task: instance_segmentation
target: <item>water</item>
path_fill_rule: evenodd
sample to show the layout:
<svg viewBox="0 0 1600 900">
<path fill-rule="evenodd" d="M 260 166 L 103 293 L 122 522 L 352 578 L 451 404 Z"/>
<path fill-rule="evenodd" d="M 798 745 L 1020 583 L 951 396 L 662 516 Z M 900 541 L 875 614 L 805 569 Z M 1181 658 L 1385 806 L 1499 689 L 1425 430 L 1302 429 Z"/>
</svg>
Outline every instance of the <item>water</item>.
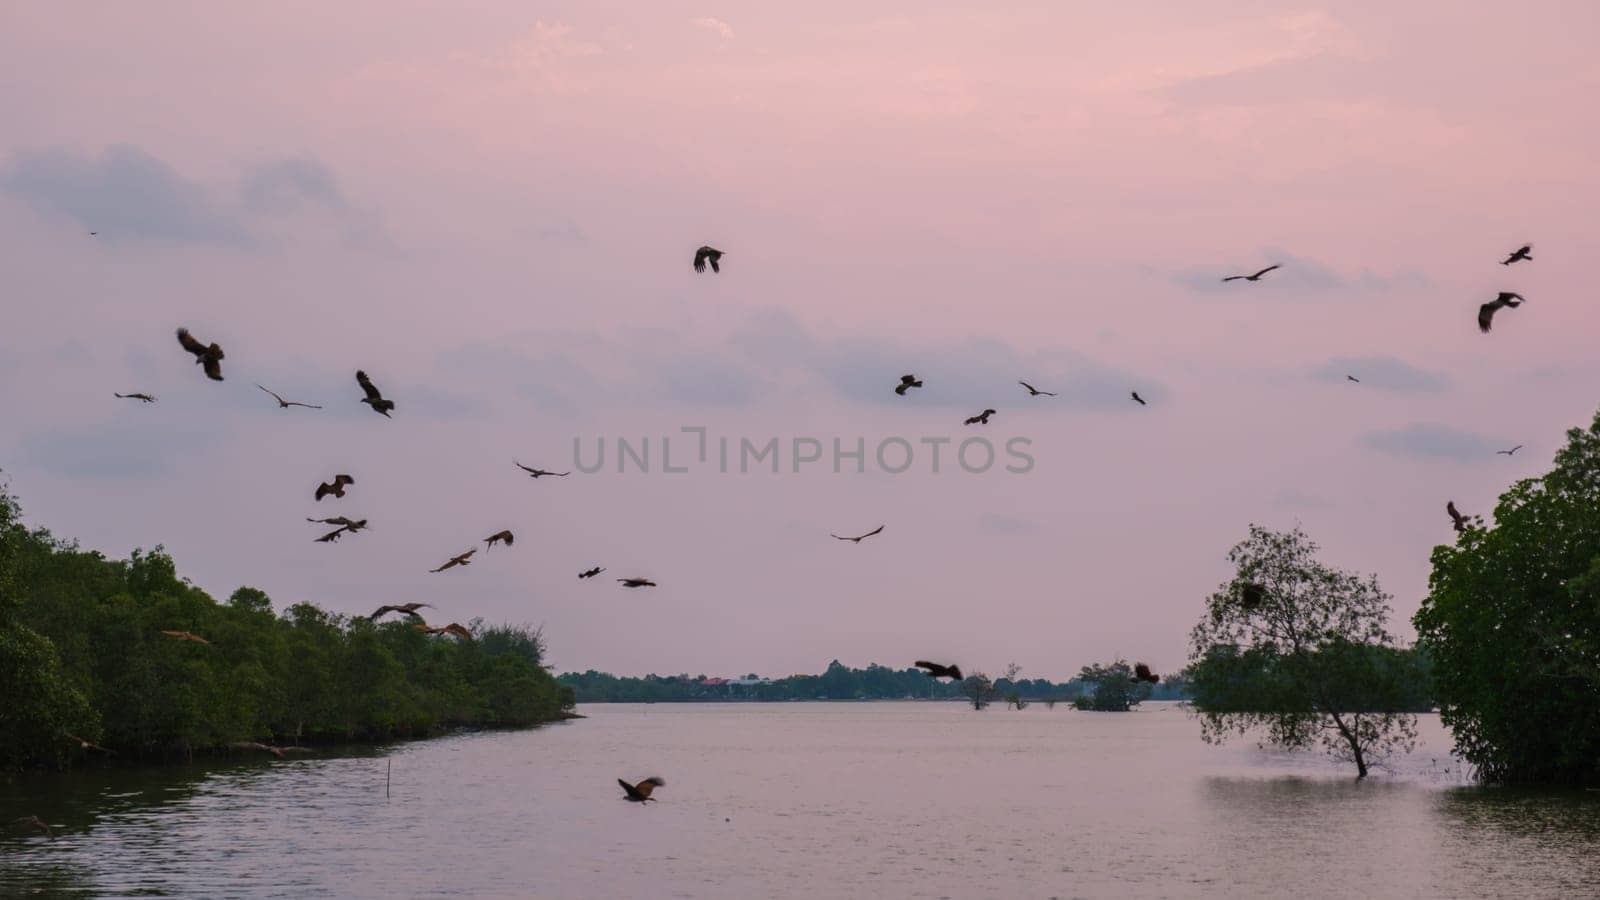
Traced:
<svg viewBox="0 0 1600 900">
<path fill-rule="evenodd" d="M 723 704 L 586 706 L 587 719 L 530 731 L 475 734 L 397 745 L 381 753 L 32 778 L 0 789 L 0 819 L 36 813 L 67 828 L 59 838 L 0 836 L 0 896 L 385 897 L 952 897 L 1568 898 L 1600 895 L 1600 793 L 1537 794 L 1467 787 L 1436 718 L 1424 716 L 1420 749 L 1362 784 L 1325 757 L 1260 751 L 1247 741 L 1215 749 L 1200 742 L 1198 724 L 1176 705 L 1155 703 L 1127 715 L 1044 709 L 975 711 L 954 703 Z M 659 803 L 627 804 L 614 779 L 664 776 Z M 392 797 L 384 794 L 385 765 L 393 761 Z"/>
</svg>

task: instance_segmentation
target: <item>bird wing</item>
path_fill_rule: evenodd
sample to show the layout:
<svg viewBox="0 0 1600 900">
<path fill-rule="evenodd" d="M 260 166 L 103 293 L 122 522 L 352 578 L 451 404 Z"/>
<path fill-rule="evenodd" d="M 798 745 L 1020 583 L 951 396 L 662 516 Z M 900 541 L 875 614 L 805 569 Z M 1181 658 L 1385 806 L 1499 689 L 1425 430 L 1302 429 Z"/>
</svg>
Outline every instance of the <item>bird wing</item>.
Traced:
<svg viewBox="0 0 1600 900">
<path fill-rule="evenodd" d="M 202 368 L 207 377 L 218 382 L 224 380 L 220 366 L 220 357 L 208 354 L 203 359 L 203 363 Z"/>
<path fill-rule="evenodd" d="M 1259 278 L 1265 274 L 1279 268 L 1281 264 L 1275 264 L 1265 268 L 1255 273 L 1251 278 Z"/>
<path fill-rule="evenodd" d="M 945 667 L 928 661 L 919 660 L 914 662 L 914 667 L 926 669 L 932 671 L 942 670 Z"/>
<path fill-rule="evenodd" d="M 655 787 L 664 785 L 664 780 L 658 777 L 650 777 L 641 781 L 635 786 L 635 790 L 644 798 L 650 797 Z"/>
<path fill-rule="evenodd" d="M 1500 306 L 1500 301 L 1497 300 L 1481 305 L 1478 313 L 1477 322 L 1481 332 L 1486 333 L 1491 331 L 1493 316 Z"/>
<path fill-rule="evenodd" d="M 1234 280 L 1238 280 L 1248 277 L 1241 275 L 1231 276 L 1225 277 L 1220 280 L 1223 282 L 1228 282 Z"/>
<path fill-rule="evenodd" d="M 646 797 L 638 788 L 624 780 L 619 778 L 618 782 L 625 792 L 625 794 L 629 799 L 642 800 Z"/>
<path fill-rule="evenodd" d="M 370 615 L 368 619 L 375 619 L 391 611 L 404 611 L 399 607 L 391 605 L 383 605 Z"/>
<path fill-rule="evenodd" d="M 894 392 L 898 395 L 904 396 L 909 385 L 905 383 L 901 383 L 894 388 Z"/>
<path fill-rule="evenodd" d="M 285 403 L 282 397 L 269 389 L 257 384 L 257 387 L 270 395 L 281 404 Z"/>
<path fill-rule="evenodd" d="M 881 525 L 875 529 L 860 536 L 863 538 L 869 537 L 877 534 L 883 531 L 885 526 Z"/>
<path fill-rule="evenodd" d="M 178 342 L 187 351 L 198 357 L 204 355 L 207 351 L 207 347 L 192 336 L 190 332 L 185 328 L 179 328 L 176 333 Z"/>
<path fill-rule="evenodd" d="M 378 401 L 382 399 L 381 394 L 364 371 L 358 370 L 356 374 L 356 379 L 363 390 L 367 398 L 372 401 Z"/>
</svg>

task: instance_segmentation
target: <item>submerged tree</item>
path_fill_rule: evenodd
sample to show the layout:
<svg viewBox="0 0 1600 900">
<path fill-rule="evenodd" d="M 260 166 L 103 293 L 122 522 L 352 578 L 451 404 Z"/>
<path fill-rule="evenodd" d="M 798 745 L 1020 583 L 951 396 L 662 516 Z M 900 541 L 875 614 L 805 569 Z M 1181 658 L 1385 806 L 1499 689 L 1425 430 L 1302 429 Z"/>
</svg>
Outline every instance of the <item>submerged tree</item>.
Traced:
<svg viewBox="0 0 1600 900">
<path fill-rule="evenodd" d="M 1074 704 L 1077 709 L 1089 711 L 1116 712 L 1126 712 L 1150 697 L 1152 686 L 1135 678 L 1134 671 L 1124 659 L 1118 659 L 1108 665 L 1096 664 L 1082 667 L 1078 678 L 1089 690 L 1075 698 Z"/>
<path fill-rule="evenodd" d="M 1433 661 L 1442 721 L 1452 729 L 1458 753 L 1478 768 L 1479 776 L 1491 782 L 1600 785 L 1600 414 L 1587 429 L 1572 429 L 1549 474 L 1519 481 L 1498 499 L 1492 529 L 1473 519 L 1454 544 L 1435 548 L 1429 594 L 1414 618 L 1420 642 Z"/>
<path fill-rule="evenodd" d="M 1392 752 L 1410 750 L 1416 740 L 1414 709 L 1419 678 L 1412 654 L 1401 652 L 1385 628 L 1390 601 L 1375 579 L 1327 567 L 1314 558 L 1318 548 L 1302 531 L 1274 532 L 1252 524 L 1249 537 L 1231 550 L 1227 558 L 1237 567 L 1236 576 L 1208 598 L 1206 614 L 1190 633 L 1193 706 L 1202 719 L 1202 737 L 1217 744 L 1231 734 L 1264 729 L 1265 742 L 1291 750 L 1320 745 L 1335 757 L 1355 763 L 1359 777 Z"/>
<path fill-rule="evenodd" d="M 1007 685 L 1005 697 L 1007 705 L 1019 711 L 1027 707 L 1028 703 L 1021 695 L 1017 677 L 1023 668 L 1018 664 L 1013 662 L 1007 665 L 1002 681 Z"/>
<path fill-rule="evenodd" d="M 960 683 L 961 692 L 969 699 L 975 710 L 980 710 L 989 705 L 996 692 L 993 684 L 986 674 L 979 672 L 974 672 Z"/>
</svg>

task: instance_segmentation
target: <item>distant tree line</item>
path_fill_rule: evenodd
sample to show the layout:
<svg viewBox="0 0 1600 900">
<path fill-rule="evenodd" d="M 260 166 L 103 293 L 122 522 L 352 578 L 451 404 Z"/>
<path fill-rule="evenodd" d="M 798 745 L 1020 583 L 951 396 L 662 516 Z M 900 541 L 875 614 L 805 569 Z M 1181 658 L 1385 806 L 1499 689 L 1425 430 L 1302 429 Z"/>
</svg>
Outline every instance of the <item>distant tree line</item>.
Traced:
<svg viewBox="0 0 1600 900">
<path fill-rule="evenodd" d="M 578 702 L 677 702 L 918 699 L 973 701 L 969 683 L 932 679 L 916 668 L 894 669 L 873 663 L 863 669 L 848 667 L 834 659 L 820 675 L 795 675 L 762 681 L 753 673 L 732 681 L 687 675 L 626 677 L 593 671 L 560 674 L 557 681 L 572 689 Z M 982 694 L 986 705 L 990 696 L 1043 702 L 1070 701 L 1089 688 L 1080 678 L 1058 683 L 1045 679 L 1001 678 L 992 681 Z M 1184 699 L 1182 685 L 1164 686 L 1153 694 L 1154 699 Z M 752 684 L 739 684 L 735 681 L 756 681 Z M 967 681 L 983 676 L 974 673 Z"/>
<path fill-rule="evenodd" d="M 35 766 L 63 767 L 84 754 L 115 753 L 118 759 L 173 759 L 243 741 L 283 744 L 380 740 L 428 735 L 455 726 L 522 726 L 560 718 L 574 699 L 543 667 L 544 643 L 538 630 L 472 622 L 473 641 L 424 635 L 405 621 L 374 623 L 327 612 L 309 603 L 298 603 L 278 615 L 263 592 L 243 586 L 222 604 L 177 575 L 174 561 L 159 548 L 116 561 L 23 525 L 15 499 L 0 487 L 0 772 Z M 163 631 L 188 632 L 206 643 L 167 636 Z"/>
</svg>

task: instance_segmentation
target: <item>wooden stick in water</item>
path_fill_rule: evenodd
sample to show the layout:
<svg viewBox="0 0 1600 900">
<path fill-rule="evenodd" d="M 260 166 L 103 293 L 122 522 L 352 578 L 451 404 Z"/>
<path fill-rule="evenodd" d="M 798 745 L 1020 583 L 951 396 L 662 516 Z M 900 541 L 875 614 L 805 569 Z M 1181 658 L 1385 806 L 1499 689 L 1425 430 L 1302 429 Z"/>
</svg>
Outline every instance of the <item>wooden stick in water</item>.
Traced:
<svg viewBox="0 0 1600 900">
<path fill-rule="evenodd" d="M 392 771 L 392 758 L 386 761 L 386 799 L 390 798 L 390 778 Z"/>
</svg>

